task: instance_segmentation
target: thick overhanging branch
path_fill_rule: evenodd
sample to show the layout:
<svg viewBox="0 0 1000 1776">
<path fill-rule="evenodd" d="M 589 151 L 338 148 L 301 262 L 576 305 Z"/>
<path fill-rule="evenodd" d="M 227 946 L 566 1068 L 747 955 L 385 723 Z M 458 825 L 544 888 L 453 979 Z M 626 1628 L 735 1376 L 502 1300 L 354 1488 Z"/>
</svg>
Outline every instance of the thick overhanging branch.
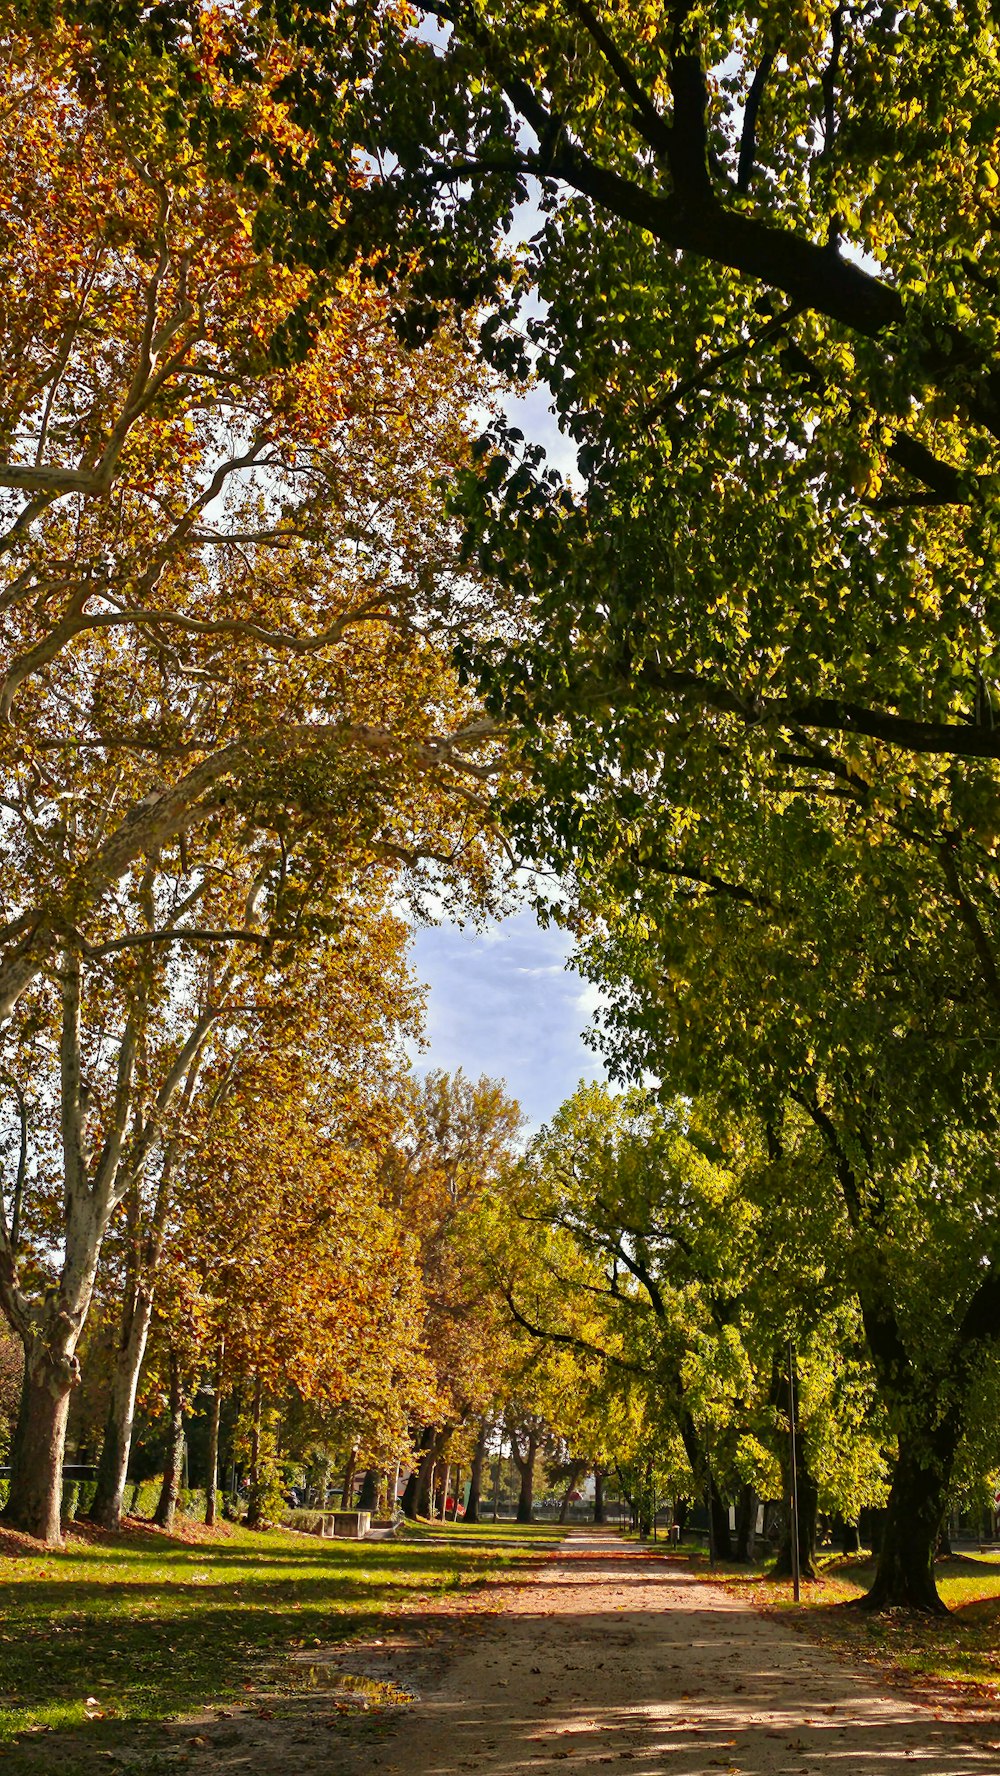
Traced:
<svg viewBox="0 0 1000 1776">
<path fill-rule="evenodd" d="M 695 36 L 686 29 L 687 7 L 681 7 L 671 51 L 670 81 L 675 107 L 667 138 L 674 191 L 667 196 L 597 161 L 569 136 L 564 119 L 555 115 L 540 96 L 533 71 L 517 63 L 478 15 L 456 0 L 425 0 L 424 12 L 447 21 L 478 48 L 486 70 L 545 147 L 533 169 L 541 179 L 557 179 L 613 215 L 650 233 L 671 250 L 688 253 L 753 278 L 765 287 L 782 291 L 797 307 L 812 310 L 865 338 L 878 339 L 903 331 L 909 313 L 902 294 L 840 253 L 833 239 L 822 244 L 719 201 L 713 189 L 706 148 L 705 74 Z M 978 345 L 958 329 L 928 317 L 922 367 L 932 381 L 944 376 L 954 385 L 956 371 L 964 371 L 960 398 L 969 417 L 1000 437 L 1000 372 Z M 619 73 L 608 63 L 638 122 L 648 129 Z"/>
<path fill-rule="evenodd" d="M 638 669 L 638 678 L 652 688 L 703 710 L 734 716 L 748 727 L 801 728 L 870 738 L 912 753 L 964 757 L 1000 758 L 1000 727 L 978 721 L 962 722 L 913 719 L 891 710 L 870 707 L 849 699 L 818 697 L 803 699 L 742 695 L 723 682 L 706 678 L 700 673 L 662 668 L 647 660 Z"/>
<path fill-rule="evenodd" d="M 628 1361 L 574 1334 L 562 1333 L 549 1328 L 542 1327 L 528 1318 L 517 1305 L 512 1293 L 506 1286 L 502 1286 L 502 1291 L 509 1310 L 516 1323 L 532 1336 L 540 1340 L 581 1351 L 617 1368 L 651 1380 L 656 1372 L 645 1367 Z"/>
<path fill-rule="evenodd" d="M 139 859 L 158 850 L 225 806 L 236 787 L 257 769 L 327 748 L 368 754 L 373 759 L 406 759 L 418 772 L 439 773 L 476 781 L 494 775 L 499 766 L 473 764 L 468 750 L 499 735 L 499 726 L 486 717 L 467 722 L 450 734 L 411 736 L 369 724 L 290 723 L 249 739 L 236 740 L 196 763 L 175 783 L 146 796 L 132 808 L 107 840 L 81 865 L 73 884 L 93 909 Z M 0 1019 L 8 1018 L 19 998 L 44 965 L 61 933 L 57 915 L 23 912 L 18 919 L 21 940 L 0 957 Z"/>
</svg>

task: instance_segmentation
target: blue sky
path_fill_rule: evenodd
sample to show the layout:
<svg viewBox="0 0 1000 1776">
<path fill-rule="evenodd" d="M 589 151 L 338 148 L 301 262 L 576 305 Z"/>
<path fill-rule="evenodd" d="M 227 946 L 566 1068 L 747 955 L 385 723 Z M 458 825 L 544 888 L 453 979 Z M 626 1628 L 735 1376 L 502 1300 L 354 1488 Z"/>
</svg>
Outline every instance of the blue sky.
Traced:
<svg viewBox="0 0 1000 1776">
<path fill-rule="evenodd" d="M 534 1128 L 548 1119 L 582 1079 L 603 1077 L 598 1056 L 584 1045 L 582 1034 L 596 1000 L 594 989 L 565 967 L 570 944 L 566 935 L 552 928 L 540 929 L 530 909 L 524 909 L 478 933 L 448 924 L 418 931 L 411 952 L 417 975 L 429 985 L 426 1033 L 430 1047 L 415 1059 L 418 1072 L 434 1065 L 454 1072 L 460 1065 L 468 1075 L 504 1078 Z"/>
<path fill-rule="evenodd" d="M 564 932 L 539 926 L 527 907 L 481 932 L 445 925 L 417 931 L 411 955 L 417 974 L 429 986 L 426 1027 L 429 1048 L 415 1059 L 418 1070 L 435 1067 L 506 1079 L 510 1091 L 517 1097 L 533 1129 L 547 1121 L 581 1080 L 604 1077 L 599 1058 L 581 1039 L 597 999 L 595 991 L 565 966 L 572 945 Z M 507 405 L 508 416 L 534 441 L 542 444 L 552 465 L 568 473 L 576 463 L 572 444 L 560 435 L 544 389 L 536 388 Z"/>
</svg>

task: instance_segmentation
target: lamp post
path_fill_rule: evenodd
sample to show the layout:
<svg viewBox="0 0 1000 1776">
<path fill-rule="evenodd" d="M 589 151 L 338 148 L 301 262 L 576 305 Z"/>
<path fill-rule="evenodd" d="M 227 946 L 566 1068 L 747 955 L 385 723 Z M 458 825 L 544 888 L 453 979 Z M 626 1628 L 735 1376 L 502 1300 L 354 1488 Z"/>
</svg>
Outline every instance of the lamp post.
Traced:
<svg viewBox="0 0 1000 1776">
<path fill-rule="evenodd" d="M 798 1494 L 795 1379 L 795 1361 L 792 1338 L 788 1339 L 788 1367 L 791 1485 L 791 1555 L 794 1599 L 796 1603 L 800 1602 L 799 1501 Z"/>
</svg>

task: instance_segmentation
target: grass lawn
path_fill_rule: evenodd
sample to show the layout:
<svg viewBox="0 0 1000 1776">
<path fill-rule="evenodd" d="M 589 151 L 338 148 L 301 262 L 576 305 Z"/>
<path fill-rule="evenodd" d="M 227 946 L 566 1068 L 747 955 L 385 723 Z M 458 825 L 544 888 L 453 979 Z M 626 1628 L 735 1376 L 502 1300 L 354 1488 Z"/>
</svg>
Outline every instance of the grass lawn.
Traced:
<svg viewBox="0 0 1000 1776">
<path fill-rule="evenodd" d="M 502 1523 L 477 1528 L 421 1526 L 400 1540 L 356 1544 L 282 1532 L 254 1533 L 228 1525 L 212 1538 L 190 1541 L 137 1526 L 119 1538 L 81 1531 L 56 1553 L 22 1549 L 0 1557 L 0 1771 L 10 1775 L 59 1768 L 62 1776 L 97 1767 L 93 1759 L 137 1740 L 137 1730 L 204 1707 L 246 1704 L 249 1691 L 292 1692 L 309 1678 L 303 1650 L 374 1631 L 396 1616 L 409 1616 L 500 1570 L 536 1560 L 562 1533 L 541 1525 L 524 1530 Z"/>
<path fill-rule="evenodd" d="M 867 1592 L 875 1572 L 868 1556 L 826 1559 L 820 1581 L 802 1586 L 802 1605 L 795 1606 L 790 1580 L 770 1581 L 762 1571 L 720 1565 L 714 1577 L 758 1608 L 779 1613 L 810 1636 L 888 1674 L 902 1676 L 951 1705 L 964 1702 L 981 1705 L 1000 1702 L 1000 1555 L 972 1554 L 940 1560 L 936 1570 L 938 1591 L 951 1612 L 948 1617 L 924 1618 L 900 1611 L 874 1617 L 857 1610 L 833 1607 L 853 1602 Z M 684 1548 L 699 1576 L 710 1577 L 707 1558 L 703 1552 Z"/>
</svg>

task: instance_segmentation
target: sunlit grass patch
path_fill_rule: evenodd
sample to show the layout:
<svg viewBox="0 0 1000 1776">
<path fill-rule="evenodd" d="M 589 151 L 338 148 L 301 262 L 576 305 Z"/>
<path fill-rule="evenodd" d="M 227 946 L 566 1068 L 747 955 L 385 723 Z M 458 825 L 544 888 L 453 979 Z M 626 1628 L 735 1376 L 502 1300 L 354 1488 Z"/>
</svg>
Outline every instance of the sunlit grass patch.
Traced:
<svg viewBox="0 0 1000 1776">
<path fill-rule="evenodd" d="M 17 1767 L 17 1748 L 42 1734 L 75 1729 L 85 1735 L 88 1752 L 120 1741 L 123 1725 L 153 1723 L 211 1705 L 239 1702 L 266 1681 L 291 1688 L 303 1683 L 302 1666 L 291 1663 L 303 1649 L 371 1631 L 396 1614 L 421 1609 L 502 1568 L 538 1559 L 540 1539 L 502 1524 L 498 1536 L 424 1524 L 405 1539 L 357 1544 L 275 1531 L 256 1533 L 228 1526 L 215 1541 L 187 1543 L 139 1528 L 120 1538 L 72 1538 L 64 1550 L 0 1559 L 0 1761 L 13 1772 Z M 29 1768 L 44 1768 L 34 1756 Z"/>
</svg>

